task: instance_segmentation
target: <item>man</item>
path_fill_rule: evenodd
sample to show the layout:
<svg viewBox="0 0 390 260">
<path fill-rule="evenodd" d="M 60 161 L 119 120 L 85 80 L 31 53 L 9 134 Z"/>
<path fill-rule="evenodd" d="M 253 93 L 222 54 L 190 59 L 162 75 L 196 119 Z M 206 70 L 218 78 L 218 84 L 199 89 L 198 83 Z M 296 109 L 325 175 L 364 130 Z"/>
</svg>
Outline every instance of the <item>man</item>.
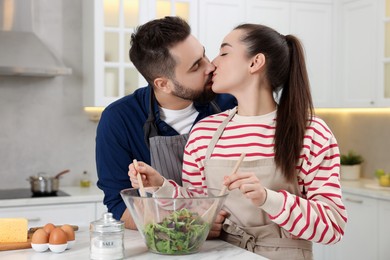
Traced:
<svg viewBox="0 0 390 260">
<path fill-rule="evenodd" d="M 137 69 L 150 84 L 146 87 L 138 89 L 133 93 L 111 104 L 104 110 L 97 129 L 96 144 L 96 159 L 98 175 L 98 187 L 105 192 L 104 203 L 113 214 L 115 218 L 123 220 L 127 228 L 136 229 L 133 221 L 120 195 L 120 190 L 132 187 L 128 174 L 128 166 L 135 159 L 148 163 L 168 179 L 172 179 L 181 185 L 181 172 L 184 148 L 190 130 L 195 123 L 206 116 L 234 107 L 236 103 L 234 97 L 227 95 L 215 95 L 211 90 L 211 75 L 215 68 L 206 57 L 204 48 L 195 37 L 191 35 L 190 27 L 185 21 L 177 17 L 166 17 L 161 19 L 153 20 L 139 27 L 131 38 L 130 59 Z"/>
</svg>

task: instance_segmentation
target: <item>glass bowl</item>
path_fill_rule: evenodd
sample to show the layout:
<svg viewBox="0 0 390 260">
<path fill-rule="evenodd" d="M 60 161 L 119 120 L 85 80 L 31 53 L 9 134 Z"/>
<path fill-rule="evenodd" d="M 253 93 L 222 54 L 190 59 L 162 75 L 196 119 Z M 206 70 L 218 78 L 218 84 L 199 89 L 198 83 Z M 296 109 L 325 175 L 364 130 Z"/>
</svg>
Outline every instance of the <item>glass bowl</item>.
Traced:
<svg viewBox="0 0 390 260">
<path fill-rule="evenodd" d="M 222 207 L 228 193 L 220 195 L 220 189 L 204 188 L 188 188 L 184 191 L 190 196 L 186 198 L 159 197 L 155 193 L 159 187 L 149 187 L 145 189 L 147 197 L 141 197 L 139 193 L 139 189 L 132 188 L 122 190 L 120 193 L 133 218 L 136 225 L 144 240 L 149 251 L 154 253 L 168 255 L 179 255 L 192 254 L 198 252 L 206 239 L 217 214 Z"/>
</svg>

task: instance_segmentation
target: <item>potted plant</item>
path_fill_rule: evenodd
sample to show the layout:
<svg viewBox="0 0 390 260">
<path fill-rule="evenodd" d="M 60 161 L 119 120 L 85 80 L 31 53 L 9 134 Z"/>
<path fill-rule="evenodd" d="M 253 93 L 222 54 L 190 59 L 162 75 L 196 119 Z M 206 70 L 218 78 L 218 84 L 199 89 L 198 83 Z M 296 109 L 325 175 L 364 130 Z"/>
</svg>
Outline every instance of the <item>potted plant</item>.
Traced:
<svg viewBox="0 0 390 260">
<path fill-rule="evenodd" d="M 341 170 L 341 179 L 346 180 L 358 180 L 360 177 L 361 167 L 361 163 L 364 161 L 362 156 L 358 154 L 351 150 L 346 154 L 341 154 L 340 161 L 341 167 L 340 172 Z"/>
</svg>

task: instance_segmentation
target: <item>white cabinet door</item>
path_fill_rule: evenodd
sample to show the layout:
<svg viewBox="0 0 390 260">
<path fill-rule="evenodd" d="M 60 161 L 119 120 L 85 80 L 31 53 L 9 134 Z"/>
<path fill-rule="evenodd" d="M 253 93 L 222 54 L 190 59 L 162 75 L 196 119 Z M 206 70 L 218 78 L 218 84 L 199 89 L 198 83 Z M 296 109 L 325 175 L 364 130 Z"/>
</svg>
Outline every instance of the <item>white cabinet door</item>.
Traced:
<svg viewBox="0 0 390 260">
<path fill-rule="evenodd" d="M 343 3 L 341 6 L 341 38 L 342 46 L 341 58 L 342 64 L 340 76 L 342 80 L 340 83 L 342 92 L 340 93 L 342 98 L 343 106 L 348 107 L 370 107 L 375 106 L 376 95 L 376 90 L 378 87 L 378 65 L 377 61 L 378 57 L 376 52 L 378 37 L 377 33 L 376 12 L 376 1 L 372 0 L 359 0 Z"/>
<path fill-rule="evenodd" d="M 88 227 L 91 221 L 95 220 L 95 203 L 77 203 L 73 204 L 66 204 L 56 205 L 38 206 L 16 207 L 5 208 L 1 209 L 0 217 L 21 218 L 28 218 L 28 226 L 31 227 L 43 226 L 48 223 L 52 223 L 56 225 L 69 224 L 73 225 L 77 225 L 81 227 Z"/>
<path fill-rule="evenodd" d="M 286 1 L 260 0 L 249 0 L 247 3 L 246 14 L 247 12 L 247 22 L 254 23 L 263 24 L 272 28 L 285 35 L 290 33 L 291 14 L 290 10 L 291 6 L 291 3 Z"/>
<path fill-rule="evenodd" d="M 379 251 L 379 258 L 377 259 L 384 260 L 389 259 L 390 253 L 390 226 L 389 222 L 390 220 L 390 201 L 379 201 L 378 210 L 378 216 L 379 218 L 378 222 L 379 228 L 378 230 L 379 234 Z"/>
<path fill-rule="evenodd" d="M 331 107 L 335 106 L 334 94 L 333 67 L 333 55 L 334 51 L 332 23 L 333 16 L 332 5 L 326 4 L 292 3 L 291 20 L 291 34 L 295 35 L 302 41 L 305 51 L 306 65 L 309 77 L 314 105 L 316 107 Z"/>
<path fill-rule="evenodd" d="M 206 54 L 210 60 L 214 59 L 218 54 L 223 39 L 234 27 L 245 21 L 245 1 L 229 0 L 201 0 L 199 3 L 199 11 L 198 15 L 199 27 L 199 41 L 205 46 Z"/>
<path fill-rule="evenodd" d="M 378 259 L 378 211 L 377 213 L 378 205 L 378 201 L 375 199 L 357 195 L 346 193 L 343 194 L 344 200 L 344 204 L 347 210 L 348 220 L 345 230 L 345 234 L 342 240 L 335 245 L 330 247 L 326 250 L 330 251 L 331 259 L 338 260 L 352 259 L 357 260 Z"/>
</svg>

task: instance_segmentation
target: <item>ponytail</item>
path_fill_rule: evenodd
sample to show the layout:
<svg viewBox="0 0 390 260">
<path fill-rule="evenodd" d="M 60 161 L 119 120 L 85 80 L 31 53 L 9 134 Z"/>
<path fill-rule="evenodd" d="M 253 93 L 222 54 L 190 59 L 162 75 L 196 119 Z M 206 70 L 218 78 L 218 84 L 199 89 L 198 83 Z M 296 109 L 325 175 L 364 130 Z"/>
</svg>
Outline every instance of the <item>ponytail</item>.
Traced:
<svg viewBox="0 0 390 260">
<path fill-rule="evenodd" d="M 277 112 L 275 142 L 275 162 L 281 169 L 286 179 L 293 181 L 296 177 L 296 168 L 303 146 L 303 140 L 307 125 L 313 114 L 313 105 L 310 90 L 310 86 L 304 56 L 303 48 L 297 37 L 288 34 L 285 38 L 289 49 L 290 57 L 290 68 L 287 82 L 283 87 Z"/>
</svg>

